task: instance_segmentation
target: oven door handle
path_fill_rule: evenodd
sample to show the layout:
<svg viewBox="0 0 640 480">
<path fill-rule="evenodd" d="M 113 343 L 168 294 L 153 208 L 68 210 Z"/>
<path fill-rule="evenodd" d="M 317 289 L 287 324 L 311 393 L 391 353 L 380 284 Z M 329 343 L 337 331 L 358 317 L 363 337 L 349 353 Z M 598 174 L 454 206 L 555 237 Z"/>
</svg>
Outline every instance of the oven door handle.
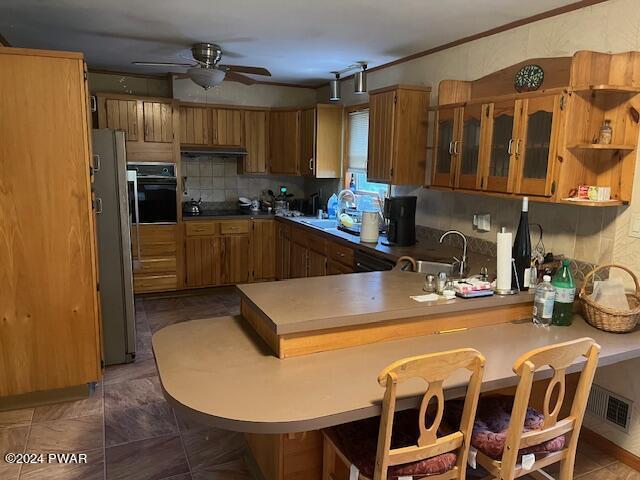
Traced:
<svg viewBox="0 0 640 480">
<path fill-rule="evenodd" d="M 133 183 L 134 207 L 134 212 L 136 236 L 136 240 L 137 260 L 135 258 L 133 261 L 133 270 L 135 271 L 140 270 L 141 262 L 142 259 L 141 254 L 140 222 L 139 206 L 138 189 L 138 185 L 137 172 L 134 170 L 127 170 L 127 177 L 128 181 Z"/>
</svg>

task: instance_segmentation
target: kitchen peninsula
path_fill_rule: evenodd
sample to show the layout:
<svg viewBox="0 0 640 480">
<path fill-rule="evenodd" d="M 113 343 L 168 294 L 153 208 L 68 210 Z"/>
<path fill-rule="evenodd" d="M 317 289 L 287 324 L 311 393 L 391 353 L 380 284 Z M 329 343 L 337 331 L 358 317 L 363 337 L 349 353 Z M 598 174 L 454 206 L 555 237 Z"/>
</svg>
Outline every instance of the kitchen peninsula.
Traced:
<svg viewBox="0 0 640 480">
<path fill-rule="evenodd" d="M 531 308 L 531 295 L 523 294 L 502 298 L 441 301 L 420 304 L 408 296 L 421 294 L 422 275 L 402 272 L 374 272 L 242 286 L 243 316 L 195 320 L 166 327 L 153 336 L 153 346 L 164 396 L 181 415 L 206 425 L 244 433 L 256 460 L 266 479 L 295 478 L 320 479 L 322 458 L 321 428 L 378 415 L 384 390 L 376 383 L 377 373 L 394 360 L 414 355 L 466 347 L 476 348 L 487 357 L 482 391 L 492 391 L 512 387 L 517 382 L 511 366 L 520 353 L 542 346 L 588 336 L 594 338 L 602 347 L 600 367 L 640 356 L 640 332 L 623 335 L 613 335 L 594 329 L 577 316 L 572 327 L 544 329 L 535 326 L 518 311 Z M 363 325 L 367 332 L 400 319 L 408 319 L 414 334 L 395 327 L 374 340 L 356 341 L 369 334 L 352 330 Z M 276 357 L 278 333 L 283 338 L 290 334 L 305 347 L 312 345 L 310 351 L 294 350 L 290 359 Z M 446 395 L 452 399 L 463 394 L 466 377 L 460 372 L 445 384 Z M 422 386 L 413 384 L 402 393 L 399 410 L 416 406 Z M 312 346 L 328 333 L 333 344 L 317 354 Z M 499 321 L 494 313 L 502 308 L 515 309 L 511 317 L 506 314 Z M 283 471 L 301 468 L 303 477 L 287 476 Z M 351 283 L 356 281 L 365 286 L 357 295 Z M 539 371 L 539 379 L 550 377 L 550 370 Z M 580 362 L 571 367 L 570 372 L 578 371 Z M 446 318 L 457 319 L 446 326 Z M 566 390 L 573 391 L 569 380 Z M 341 335 L 348 341 L 339 343 Z"/>
</svg>

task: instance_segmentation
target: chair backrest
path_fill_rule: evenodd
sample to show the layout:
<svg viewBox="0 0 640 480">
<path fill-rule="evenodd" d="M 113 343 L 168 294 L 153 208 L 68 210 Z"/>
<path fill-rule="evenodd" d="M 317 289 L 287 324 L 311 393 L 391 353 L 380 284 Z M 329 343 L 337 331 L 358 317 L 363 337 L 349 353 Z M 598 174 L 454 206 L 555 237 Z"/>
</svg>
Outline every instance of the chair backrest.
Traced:
<svg viewBox="0 0 640 480">
<path fill-rule="evenodd" d="M 599 357 L 600 347 L 592 338 L 582 338 L 575 340 L 539 348 L 522 355 L 514 364 L 513 370 L 520 377 L 515 396 L 501 465 L 502 469 L 514 469 L 518 458 L 518 450 L 537 445 L 562 435 L 580 431 Z M 535 372 L 546 366 L 552 367 L 553 373 L 546 390 L 543 403 L 544 418 L 541 429 L 523 433 L 523 430 Z M 565 395 L 566 370 L 580 357 L 586 358 L 578 383 L 569 415 L 561 420 L 557 419 L 562 407 Z M 570 435 L 569 441 L 566 447 L 575 453 L 578 435 Z M 556 389 L 555 404 L 551 404 Z"/>
<path fill-rule="evenodd" d="M 481 384 L 485 359 L 481 353 L 473 349 L 460 349 L 450 351 L 406 358 L 393 363 L 383 370 L 378 377 L 379 384 L 386 388 L 383 402 L 374 475 L 374 480 L 386 480 L 388 467 L 423 460 L 444 453 L 458 450 L 457 465 L 449 478 L 464 478 L 464 474 Z M 412 378 L 420 378 L 429 384 L 421 402 L 418 421 L 419 435 L 416 445 L 407 447 L 392 449 L 391 444 L 392 429 L 395 410 L 397 385 Z M 439 438 L 436 435 L 444 413 L 443 383 L 451 374 L 460 369 L 465 369 L 471 372 L 459 430 Z M 428 405 L 435 397 L 437 410 L 433 421 L 428 428 L 425 424 Z"/>
</svg>

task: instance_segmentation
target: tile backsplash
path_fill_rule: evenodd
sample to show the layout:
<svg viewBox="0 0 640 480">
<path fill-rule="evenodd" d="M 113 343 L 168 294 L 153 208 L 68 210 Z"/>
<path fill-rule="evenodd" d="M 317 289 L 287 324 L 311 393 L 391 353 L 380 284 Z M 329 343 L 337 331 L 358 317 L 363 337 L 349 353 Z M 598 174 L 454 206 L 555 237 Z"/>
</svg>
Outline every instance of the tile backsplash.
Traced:
<svg viewBox="0 0 640 480">
<path fill-rule="evenodd" d="M 305 196 L 304 185 L 304 179 L 299 177 L 264 175 L 238 175 L 238 159 L 207 156 L 190 157 L 182 156 L 182 174 L 186 179 L 186 195 L 183 191 L 183 200 L 202 198 L 203 202 L 211 203 L 236 202 L 240 196 L 256 199 L 269 189 L 273 190 L 277 194 L 280 186 L 284 185 L 297 199 Z"/>
</svg>

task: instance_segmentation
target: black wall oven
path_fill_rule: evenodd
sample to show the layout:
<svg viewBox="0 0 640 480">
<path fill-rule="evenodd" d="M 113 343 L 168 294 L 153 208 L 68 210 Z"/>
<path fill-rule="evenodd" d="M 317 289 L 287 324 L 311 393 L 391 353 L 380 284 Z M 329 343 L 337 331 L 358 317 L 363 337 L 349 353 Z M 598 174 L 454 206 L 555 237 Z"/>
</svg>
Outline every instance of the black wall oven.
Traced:
<svg viewBox="0 0 640 480">
<path fill-rule="evenodd" d="M 168 163 L 143 162 L 145 163 L 128 163 L 127 168 L 129 172 L 129 210 L 131 222 L 135 224 L 155 224 L 162 223 L 169 224 L 177 222 L 177 182 L 175 164 Z"/>
</svg>

